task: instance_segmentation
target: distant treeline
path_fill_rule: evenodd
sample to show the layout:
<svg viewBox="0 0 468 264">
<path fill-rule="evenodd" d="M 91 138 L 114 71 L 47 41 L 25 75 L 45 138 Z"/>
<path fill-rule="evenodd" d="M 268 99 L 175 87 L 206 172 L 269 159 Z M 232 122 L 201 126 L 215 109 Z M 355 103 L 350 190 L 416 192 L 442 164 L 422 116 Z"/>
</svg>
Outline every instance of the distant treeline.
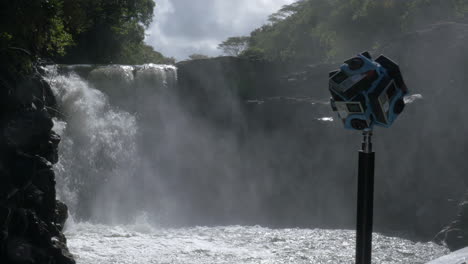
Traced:
<svg viewBox="0 0 468 264">
<path fill-rule="evenodd" d="M 120 63 L 124 64 L 159 63 L 174 62 L 144 43 L 144 31 L 152 21 L 155 4 L 153 0 L 1 0 L 0 5 L 0 58 L 4 67 L 8 64 L 10 68 L 15 67 L 21 70 L 29 68 L 29 64 L 39 57 L 49 59 L 63 63 Z"/>
<path fill-rule="evenodd" d="M 333 61 L 337 58 L 347 57 L 350 53 L 367 49 L 379 49 L 404 33 L 419 29 L 431 24 L 444 21 L 453 21 L 464 22 L 468 21 L 468 0 L 307 0 L 300 0 L 292 4 L 284 6 L 278 12 L 271 15 L 267 24 L 255 30 L 248 37 L 231 37 L 218 46 L 227 54 L 244 56 L 256 59 L 262 59 L 300 64 Z"/>
</svg>

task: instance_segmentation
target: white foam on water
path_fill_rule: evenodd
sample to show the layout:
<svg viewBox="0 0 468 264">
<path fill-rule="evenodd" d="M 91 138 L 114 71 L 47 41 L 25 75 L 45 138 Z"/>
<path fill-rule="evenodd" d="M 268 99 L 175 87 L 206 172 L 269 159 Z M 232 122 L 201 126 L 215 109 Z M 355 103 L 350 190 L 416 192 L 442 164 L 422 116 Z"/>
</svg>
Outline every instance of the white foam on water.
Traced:
<svg viewBox="0 0 468 264">
<path fill-rule="evenodd" d="M 125 226 L 110 226 L 86 223 L 80 223 L 66 231 L 69 248 L 74 255 L 78 264 L 92 264 L 96 263 L 105 264 L 129 264 L 164 263 L 183 264 L 187 263 L 200 264 L 212 263 L 235 264 L 247 264 L 262 263 L 266 264 L 345 263 L 354 263 L 354 232 L 345 230 L 297 229 L 273 229 L 256 226 L 199 227 L 172 229 L 160 229 L 151 227 L 141 228 L 142 223 Z M 432 243 L 417 243 L 402 239 L 374 234 L 374 240 L 373 263 L 386 264 L 406 263 L 421 264 L 441 256 L 447 253 L 447 249 Z"/>
</svg>

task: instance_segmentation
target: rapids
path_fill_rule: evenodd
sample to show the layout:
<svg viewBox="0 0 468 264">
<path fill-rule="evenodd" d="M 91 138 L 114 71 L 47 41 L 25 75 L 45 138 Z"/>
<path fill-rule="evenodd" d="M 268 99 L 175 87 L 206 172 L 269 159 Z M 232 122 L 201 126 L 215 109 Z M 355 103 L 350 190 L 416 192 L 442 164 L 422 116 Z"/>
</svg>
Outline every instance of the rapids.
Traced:
<svg viewBox="0 0 468 264">
<path fill-rule="evenodd" d="M 165 228 L 154 228 L 140 220 L 133 225 L 121 226 L 110 226 L 86 223 L 80 223 L 68 228 L 66 234 L 70 250 L 74 254 L 78 264 L 135 264 L 166 263 L 183 264 L 187 263 L 200 264 L 216 263 L 221 264 L 297 264 L 354 263 L 354 232 L 343 230 L 301 229 L 271 229 L 258 226 L 249 226 L 199 227 L 171 229 Z M 402 239 L 375 234 L 374 241 L 373 263 L 386 264 L 421 264 L 446 254 L 448 249 L 431 243 L 417 243 Z"/>
</svg>

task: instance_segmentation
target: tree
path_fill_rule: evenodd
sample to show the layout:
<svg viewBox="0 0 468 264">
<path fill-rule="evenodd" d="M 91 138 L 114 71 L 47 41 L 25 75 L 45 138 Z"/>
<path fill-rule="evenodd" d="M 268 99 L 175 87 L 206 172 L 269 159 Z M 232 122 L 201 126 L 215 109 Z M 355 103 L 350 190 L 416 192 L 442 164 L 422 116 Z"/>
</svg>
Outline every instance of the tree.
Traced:
<svg viewBox="0 0 468 264">
<path fill-rule="evenodd" d="M 218 45 L 218 49 L 221 49 L 224 53 L 224 54 L 232 56 L 239 56 L 248 46 L 249 40 L 250 38 L 246 36 L 242 36 L 240 37 L 231 37 L 224 41 L 220 44 Z"/>
<path fill-rule="evenodd" d="M 146 49 L 144 46 L 144 30 L 148 27 L 152 20 L 155 3 L 151 0 L 75 0 L 73 1 L 63 1 L 64 22 L 74 36 L 76 45 L 68 49 L 66 57 L 59 59 L 64 63 L 125 63 L 124 58 L 128 58 L 130 48 L 135 54 L 139 54 L 139 49 Z"/>
<path fill-rule="evenodd" d="M 298 65 L 334 61 L 361 51 L 375 49 L 390 42 L 402 34 L 442 21 L 468 21 L 468 0 L 409 0 L 405 1 L 393 0 L 300 0 L 290 5 L 287 5 L 269 17 L 268 23 L 254 30 L 245 42 L 249 45 L 241 54 L 273 61 L 279 61 Z M 231 44 L 225 40 L 224 45 Z M 236 42 L 232 41 L 234 48 Z"/>
<path fill-rule="evenodd" d="M 114 61 L 115 63 L 124 64 L 134 64 L 132 65 L 139 64 L 154 63 L 163 64 L 175 64 L 175 58 L 168 58 L 164 56 L 159 52 L 155 51 L 153 47 L 145 44 L 137 43 L 132 43 L 134 44 L 125 45 L 121 51 L 116 57 Z"/>
<path fill-rule="evenodd" d="M 17 0 L 4 0 L 0 2 L 0 62 L 0 78 L 5 78 L 4 75 L 18 76 L 29 73 L 34 62 L 39 57 L 48 56 L 46 57 L 60 56 L 64 54 L 66 49 L 73 43 L 72 35 L 66 29 L 62 19 L 62 0 L 35 1 Z"/>
<path fill-rule="evenodd" d="M 60 63 L 103 63 L 140 64 L 149 62 L 156 63 L 173 63 L 175 59 L 167 58 L 144 43 L 145 29 L 151 24 L 155 4 L 153 0 L 36 0 L 32 1 L 24 0 L 1 0 L 0 5 L 0 66 L 0 74 L 4 72 L 26 73 L 32 69 L 33 62 L 40 58 L 52 59 Z"/>
</svg>

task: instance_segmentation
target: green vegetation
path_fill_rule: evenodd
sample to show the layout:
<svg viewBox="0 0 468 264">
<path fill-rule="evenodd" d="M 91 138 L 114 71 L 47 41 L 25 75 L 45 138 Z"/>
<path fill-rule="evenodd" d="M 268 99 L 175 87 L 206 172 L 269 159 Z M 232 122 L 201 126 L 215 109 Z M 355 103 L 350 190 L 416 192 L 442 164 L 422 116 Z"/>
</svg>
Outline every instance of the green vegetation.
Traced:
<svg viewBox="0 0 468 264">
<path fill-rule="evenodd" d="M 241 54 L 248 46 L 249 41 L 249 37 L 243 36 L 241 37 L 231 37 L 229 38 L 225 41 L 218 45 L 218 49 L 220 49 L 226 54 L 232 56 L 237 56 Z"/>
<path fill-rule="evenodd" d="M 63 1 L 64 22 L 74 37 L 75 43 L 68 51 L 64 59 L 65 62 L 81 63 L 107 63 L 138 64 L 152 62 L 157 63 L 168 62 L 160 53 L 156 52 L 149 46 L 144 44 L 144 30 L 151 23 L 153 16 L 153 11 L 155 4 L 153 0 L 81 0 L 67 1 Z"/>
<path fill-rule="evenodd" d="M 0 58 L 2 62 L 1 70 L 5 70 L 17 72 L 27 72 L 33 62 L 40 57 L 63 63 L 111 63 L 136 64 L 152 62 L 157 63 L 173 62 L 173 59 L 167 59 L 148 45 L 144 44 L 144 30 L 148 27 L 152 20 L 155 4 L 153 0 L 23 0 L 1 0 L 0 5 Z"/>
<path fill-rule="evenodd" d="M 396 0 L 301 0 L 285 7 L 269 17 L 269 23 L 253 31 L 247 41 L 246 49 L 239 55 L 251 58 L 285 62 L 296 64 L 302 64 L 332 61 L 360 51 L 377 49 L 385 45 L 402 34 L 442 21 L 468 21 L 468 0 L 408 0 L 404 1 Z M 230 42 L 231 38 L 223 42 L 220 46 Z"/>
</svg>

